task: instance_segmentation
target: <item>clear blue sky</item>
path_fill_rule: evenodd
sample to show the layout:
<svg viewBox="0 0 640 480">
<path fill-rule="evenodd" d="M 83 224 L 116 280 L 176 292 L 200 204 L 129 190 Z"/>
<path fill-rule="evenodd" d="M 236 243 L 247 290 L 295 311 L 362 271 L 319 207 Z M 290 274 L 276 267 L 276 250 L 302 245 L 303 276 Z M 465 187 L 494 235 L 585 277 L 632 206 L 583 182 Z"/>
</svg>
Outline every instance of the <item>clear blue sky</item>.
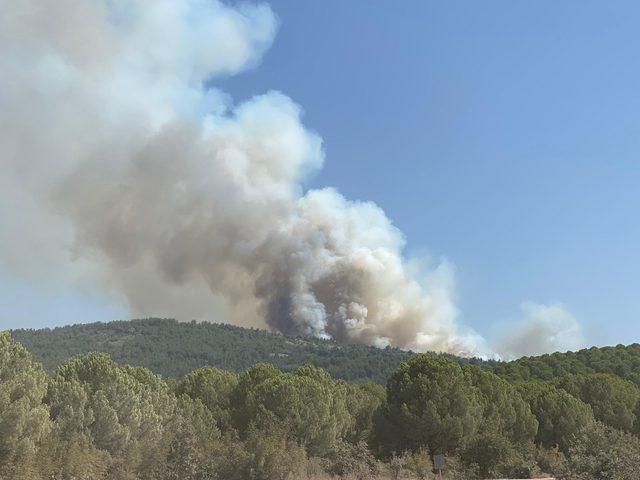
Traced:
<svg viewBox="0 0 640 480">
<path fill-rule="evenodd" d="M 239 101 L 270 89 L 281 90 L 305 108 L 305 124 L 322 135 L 327 157 L 325 168 L 313 179 L 312 186 L 334 185 L 349 198 L 376 201 L 407 237 L 409 253 L 426 251 L 455 263 L 461 321 L 488 335 L 493 324 L 519 317 L 518 306 L 524 299 L 547 304 L 559 300 L 585 327 L 588 344 L 603 344 L 640 341 L 640 187 L 640 3 L 628 1 L 406 1 L 400 2 L 271 0 L 270 4 L 282 22 L 275 43 L 258 68 L 217 84 Z M 13 318 L 5 327 L 28 324 L 34 326 L 109 319 L 127 315 L 121 308 L 68 291 L 38 295 L 32 286 L 1 275 L 0 318 Z"/>
</svg>

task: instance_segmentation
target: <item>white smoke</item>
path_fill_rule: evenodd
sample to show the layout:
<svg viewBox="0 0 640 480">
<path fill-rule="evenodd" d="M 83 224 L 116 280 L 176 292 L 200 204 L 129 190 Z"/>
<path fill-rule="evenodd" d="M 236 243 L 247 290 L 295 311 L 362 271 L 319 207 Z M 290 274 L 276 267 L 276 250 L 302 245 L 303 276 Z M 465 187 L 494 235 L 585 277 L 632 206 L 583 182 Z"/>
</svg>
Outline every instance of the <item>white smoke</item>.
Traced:
<svg viewBox="0 0 640 480">
<path fill-rule="evenodd" d="M 581 326 L 575 317 L 560 304 L 546 305 L 526 302 L 521 305 L 524 318 L 516 324 L 510 326 L 512 332 L 499 341 L 496 348 L 506 360 L 525 356 L 532 356 L 555 352 L 562 352 L 570 350 L 576 350 L 584 346 L 584 339 Z"/>
<path fill-rule="evenodd" d="M 182 318 L 220 318 L 243 325 L 268 326 L 281 332 L 411 348 L 474 352 L 475 344 L 457 333 L 450 285 L 437 279 L 438 275 L 414 276 L 402 256 L 404 238 L 375 204 L 348 201 L 332 188 L 304 192 L 304 179 L 324 163 L 320 138 L 301 124 L 301 109 L 280 92 L 270 92 L 235 106 L 224 92 L 208 87 L 215 78 L 255 66 L 273 41 L 278 21 L 267 5 L 228 6 L 212 0 L 23 0 L 2 3 L 0 14 L 0 138 L 2 169 L 1 261 L 5 268 L 24 274 L 56 273 L 61 280 L 95 286 L 121 298 L 134 316 L 159 315 Z"/>
<path fill-rule="evenodd" d="M 114 295 L 127 306 L 133 316 L 171 316 L 181 319 L 217 319 L 247 326 L 267 327 L 289 334 L 308 334 L 383 346 L 477 354 L 482 339 L 458 333 L 451 267 L 445 263 L 430 272 L 417 271 L 403 258 L 404 238 L 375 203 L 349 201 L 332 188 L 304 191 L 304 179 L 321 167 L 324 159 L 320 137 L 303 126 L 300 108 L 280 92 L 268 92 L 236 106 L 224 92 L 211 87 L 217 77 L 232 75 L 257 65 L 275 37 L 278 19 L 266 4 L 229 6 L 214 0 L 12 0 L 0 2 L 0 265 L 16 274 L 49 278 Z"/>
</svg>

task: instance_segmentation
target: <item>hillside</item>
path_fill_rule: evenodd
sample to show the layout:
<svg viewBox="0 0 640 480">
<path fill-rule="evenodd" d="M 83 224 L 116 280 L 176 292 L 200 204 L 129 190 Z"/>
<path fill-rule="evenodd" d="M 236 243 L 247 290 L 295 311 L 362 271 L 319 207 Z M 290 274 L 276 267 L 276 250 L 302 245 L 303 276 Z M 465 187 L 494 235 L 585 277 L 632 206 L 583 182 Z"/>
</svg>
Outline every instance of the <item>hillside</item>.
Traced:
<svg viewBox="0 0 640 480">
<path fill-rule="evenodd" d="M 107 353 L 118 363 L 145 367 L 166 377 L 180 377 L 201 366 L 210 365 L 227 370 L 240 372 L 257 363 L 270 363 L 285 371 L 291 371 L 304 364 L 310 364 L 326 369 L 333 377 L 355 382 L 370 381 L 383 385 L 399 364 L 415 354 L 395 348 L 382 349 L 361 345 L 341 345 L 331 341 L 312 338 L 289 337 L 257 329 L 249 329 L 226 324 L 183 322 L 167 319 L 150 318 L 137 320 L 102 323 L 79 324 L 51 329 L 23 329 L 10 331 L 13 338 L 23 344 L 49 372 L 72 356 L 95 351 Z M 489 364 L 478 359 L 469 360 L 448 356 L 460 363 Z"/>
<path fill-rule="evenodd" d="M 640 386 L 640 344 L 635 343 L 627 346 L 621 345 L 606 347 L 594 347 L 580 350 L 576 352 L 554 353 L 535 357 L 524 357 L 508 363 L 497 363 L 493 372 L 511 381 L 524 381 L 535 380 L 552 381 L 571 375 L 608 374 L 616 376 Z"/>
<path fill-rule="evenodd" d="M 449 478 L 537 478 L 545 472 L 560 478 L 590 479 L 597 478 L 636 479 L 640 466 L 640 388 L 632 382 L 638 373 L 639 345 L 600 348 L 521 359 L 510 363 L 483 362 L 444 355 L 415 355 L 409 352 L 290 337 L 226 325 L 182 323 L 162 318 L 124 322 L 100 323 L 41 330 L 22 330 L 0 334 L 0 387 L 9 405 L 0 425 L 3 432 L 23 432 L 25 425 L 34 441 L 51 432 L 37 456 L 19 461 L 25 471 L 41 470 L 43 478 L 135 478 L 126 472 L 146 472 L 143 478 L 174 479 L 317 478 L 352 478 L 348 474 L 367 473 L 357 478 L 398 478 L 398 467 L 415 475 L 401 478 L 424 478 L 431 468 L 424 451 L 443 451 L 455 470 Z M 359 382 L 371 379 L 386 386 L 340 382 L 324 371 L 302 363 L 320 364 L 339 378 Z M 143 368 L 133 368 L 125 364 L 140 365 L 179 379 L 167 381 Z M 239 375 L 211 367 L 195 368 L 207 364 L 244 372 Z M 92 351 L 109 352 L 80 355 L 53 369 L 69 356 Z M 285 371 L 257 362 L 271 362 Z M 35 354 L 34 360 L 19 340 Z M 36 360 L 46 363 L 48 374 Z M 328 475 L 318 477 L 318 468 Z"/>
<path fill-rule="evenodd" d="M 241 373 L 255 363 L 268 362 L 284 371 L 291 371 L 304 364 L 310 364 L 323 368 L 336 378 L 359 382 L 370 380 L 383 385 L 399 363 L 413 356 L 413 353 L 394 348 L 381 349 L 362 345 L 341 345 L 331 341 L 311 338 L 289 337 L 256 329 L 249 329 L 225 324 L 203 323 L 184 323 L 169 319 L 148 319 L 72 325 L 52 329 L 30 330 L 13 330 L 10 335 L 23 344 L 49 372 L 72 356 L 93 351 L 108 353 L 118 363 L 145 367 L 164 376 L 179 377 L 206 364 Z M 640 385 L 640 343 L 627 346 L 592 348 L 578 351 L 522 358 L 511 362 L 487 362 L 477 359 L 468 360 L 447 355 L 460 364 L 475 363 L 511 381 L 545 380 L 552 381 L 571 375 L 585 375 L 597 373 L 608 373 Z"/>
<path fill-rule="evenodd" d="M 146 319 L 140 320 L 72 325 L 53 329 L 31 330 L 15 330 L 11 332 L 12 337 L 23 344 L 49 372 L 72 356 L 93 351 L 108 353 L 118 363 L 145 367 L 164 376 L 180 377 L 191 371 L 204 365 L 211 365 L 231 371 L 244 371 L 255 363 L 268 362 L 285 371 L 290 371 L 304 364 L 312 364 L 324 368 L 335 377 L 355 382 L 369 380 L 383 384 L 400 362 L 411 357 L 413 353 L 391 348 L 382 349 L 359 345 L 341 345 L 320 339 L 287 337 L 262 330 L 243 328 L 224 324 L 202 323 L 183 323 L 168 319 Z"/>
</svg>

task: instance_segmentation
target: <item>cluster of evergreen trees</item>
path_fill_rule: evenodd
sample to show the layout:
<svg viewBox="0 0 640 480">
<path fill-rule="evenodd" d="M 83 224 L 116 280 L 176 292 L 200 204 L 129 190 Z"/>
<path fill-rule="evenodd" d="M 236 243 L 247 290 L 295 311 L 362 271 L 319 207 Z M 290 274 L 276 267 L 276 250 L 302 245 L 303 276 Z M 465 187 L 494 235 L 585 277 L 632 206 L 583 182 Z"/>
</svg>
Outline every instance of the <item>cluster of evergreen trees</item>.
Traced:
<svg viewBox="0 0 640 480">
<path fill-rule="evenodd" d="M 11 331 L 13 338 L 23 344 L 49 372 L 73 356 L 95 351 L 108 353 L 117 363 L 142 366 L 166 377 L 180 377 L 202 366 L 209 365 L 230 371 L 241 372 L 258 363 L 269 362 L 284 371 L 293 371 L 303 364 L 313 364 L 326 370 L 334 377 L 356 382 L 371 381 L 383 384 L 400 362 L 409 358 L 413 354 L 396 348 L 381 349 L 363 345 L 342 345 L 329 340 L 289 337 L 268 332 L 264 330 L 244 328 L 226 324 L 182 322 L 170 319 L 151 318 L 138 320 L 83 324 L 40 330 L 24 329 Z"/>
<path fill-rule="evenodd" d="M 496 367 L 497 373 L 437 355 L 417 355 L 399 364 L 384 387 L 373 383 L 348 383 L 315 366 L 304 366 L 287 373 L 267 363 L 257 364 L 238 374 L 209 366 L 198 368 L 181 378 L 166 380 L 143 367 L 121 366 L 102 353 L 87 353 L 70 359 L 48 374 L 8 332 L 0 335 L 0 478 L 4 480 L 145 479 L 169 480 L 351 478 L 432 478 L 431 455 L 441 453 L 447 456 L 447 478 L 531 477 L 544 472 L 566 479 L 636 479 L 640 470 L 640 395 L 635 383 L 612 373 L 567 371 L 548 380 L 517 376 Z"/>
</svg>

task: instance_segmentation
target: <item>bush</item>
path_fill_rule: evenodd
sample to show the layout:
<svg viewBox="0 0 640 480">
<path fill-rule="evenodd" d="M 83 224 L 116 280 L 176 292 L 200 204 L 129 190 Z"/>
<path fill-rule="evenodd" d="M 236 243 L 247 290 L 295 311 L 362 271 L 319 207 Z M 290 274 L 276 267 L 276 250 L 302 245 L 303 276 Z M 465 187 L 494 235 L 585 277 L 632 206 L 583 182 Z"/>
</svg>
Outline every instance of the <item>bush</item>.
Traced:
<svg viewBox="0 0 640 480">
<path fill-rule="evenodd" d="M 431 478 L 433 470 L 433 465 L 428 450 L 422 449 L 415 452 L 409 452 L 405 455 L 404 462 L 405 468 L 419 479 L 422 480 L 429 478 Z"/>
<path fill-rule="evenodd" d="M 569 460 L 571 472 L 576 480 L 608 479 L 617 480 L 637 479 L 640 471 L 640 438 L 631 434 L 619 431 L 598 422 L 585 429 L 573 443 L 570 449 Z"/>
<path fill-rule="evenodd" d="M 553 476 L 559 479 L 568 477 L 569 473 L 569 464 L 567 459 L 563 452 L 557 447 L 546 449 L 539 447 L 536 452 L 536 462 L 541 472 L 548 475 Z"/>
<path fill-rule="evenodd" d="M 355 479 L 363 480 L 375 478 L 379 471 L 379 467 L 377 462 L 370 452 L 365 442 L 354 444 L 342 441 L 337 441 L 326 455 L 325 468 L 328 473 L 342 477 L 349 476 Z"/>
</svg>

